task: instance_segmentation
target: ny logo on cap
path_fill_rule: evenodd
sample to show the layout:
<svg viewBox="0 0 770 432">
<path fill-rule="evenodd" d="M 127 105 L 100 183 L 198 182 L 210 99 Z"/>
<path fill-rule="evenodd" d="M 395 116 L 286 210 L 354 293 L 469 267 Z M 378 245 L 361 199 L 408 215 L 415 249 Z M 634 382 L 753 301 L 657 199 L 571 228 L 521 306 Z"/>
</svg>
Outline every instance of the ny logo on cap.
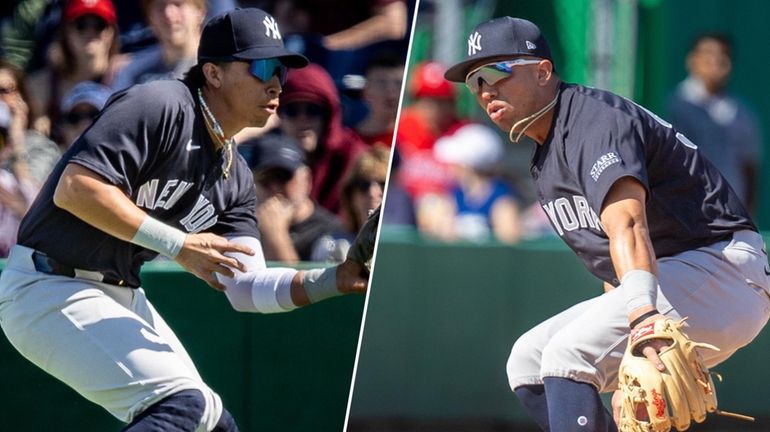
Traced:
<svg viewBox="0 0 770 432">
<path fill-rule="evenodd" d="M 468 56 L 475 55 L 477 51 L 481 51 L 482 49 L 480 39 L 481 41 L 481 36 L 478 31 L 470 35 L 468 39 Z"/>
<path fill-rule="evenodd" d="M 278 27 L 277 23 L 272 16 L 266 16 L 263 21 L 263 23 L 266 29 L 265 36 L 269 36 L 275 39 L 281 39 L 281 36 Z"/>
</svg>

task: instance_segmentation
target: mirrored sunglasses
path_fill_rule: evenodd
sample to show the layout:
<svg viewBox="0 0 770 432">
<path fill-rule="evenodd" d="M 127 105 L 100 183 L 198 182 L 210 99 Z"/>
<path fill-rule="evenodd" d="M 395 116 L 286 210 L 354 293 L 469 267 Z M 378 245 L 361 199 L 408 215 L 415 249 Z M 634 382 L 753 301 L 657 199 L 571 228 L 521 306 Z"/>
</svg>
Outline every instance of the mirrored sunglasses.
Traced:
<svg viewBox="0 0 770 432">
<path fill-rule="evenodd" d="M 486 64 L 468 73 L 465 82 L 467 87 L 475 94 L 479 92 L 482 80 L 488 85 L 493 85 L 502 80 L 511 76 L 513 66 L 535 64 L 539 63 L 543 60 L 537 59 L 517 59 L 509 61 L 497 62 Z"/>
<path fill-rule="evenodd" d="M 265 82 L 269 81 L 274 76 L 278 76 L 281 85 L 285 84 L 287 72 L 287 69 L 278 58 L 270 58 L 266 59 L 260 59 L 251 61 L 249 68 L 250 73 L 259 79 L 260 81 Z"/>
</svg>

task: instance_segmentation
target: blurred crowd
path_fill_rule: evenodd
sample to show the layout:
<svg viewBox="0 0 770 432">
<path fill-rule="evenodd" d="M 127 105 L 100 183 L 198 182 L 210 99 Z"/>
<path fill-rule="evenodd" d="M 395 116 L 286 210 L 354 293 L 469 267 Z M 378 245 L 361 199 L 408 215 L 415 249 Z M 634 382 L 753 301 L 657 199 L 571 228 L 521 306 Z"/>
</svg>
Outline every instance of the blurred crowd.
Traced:
<svg viewBox="0 0 770 432">
<path fill-rule="evenodd" d="M 445 65 L 429 60 L 418 63 L 408 71 L 407 102 L 401 111 L 395 144 L 395 153 L 383 222 L 392 225 L 415 224 L 422 234 L 441 241 L 458 241 L 515 243 L 522 240 L 555 235 L 547 215 L 539 204 L 530 175 L 530 166 L 534 145 L 527 137 L 519 144 L 508 143 L 504 133 L 479 121 L 463 118 L 458 114 L 459 92 L 468 91 L 465 87 L 451 84 L 443 79 Z M 688 76 L 670 92 L 663 117 L 690 140 L 721 172 L 751 212 L 756 210 L 759 169 L 762 153 L 762 134 L 757 116 L 751 108 L 727 89 L 732 69 L 733 46 L 727 35 L 708 31 L 695 37 L 683 62 Z"/>
<path fill-rule="evenodd" d="M 515 153 L 517 149 L 505 144 L 499 131 L 488 126 L 459 116 L 457 110 L 457 92 L 465 90 L 443 79 L 445 66 L 435 61 L 419 62 L 410 72 L 407 87 L 408 104 L 401 110 L 395 143 L 395 153 L 384 216 L 384 223 L 390 225 L 414 224 L 424 236 L 443 241 L 498 242 L 513 244 L 523 239 L 538 237 L 551 231 L 547 218 L 539 206 L 531 196 L 529 181 L 528 154 Z"/>
<path fill-rule="evenodd" d="M 237 136 L 240 151 L 254 171 L 259 201 L 257 212 L 267 259 L 285 261 L 340 261 L 368 213 L 388 196 L 383 218 L 384 225 L 415 227 L 422 235 L 443 241 L 499 242 L 508 243 L 553 234 L 547 216 L 538 203 L 529 178 L 530 145 L 508 145 L 497 130 L 458 115 L 458 93 L 466 89 L 443 80 L 444 65 L 430 60 L 410 65 L 397 135 L 394 141 L 414 0 L 148 0 L 117 2 L 109 0 L 15 0 L 0 5 L 0 257 L 14 244 L 18 224 L 54 165 L 71 144 L 88 127 L 113 93 L 152 80 L 181 78 L 196 61 L 199 36 L 205 19 L 235 7 L 260 7 L 277 18 L 286 46 L 309 57 L 311 66 L 290 72 L 283 90 L 279 112 L 264 128 L 247 129 Z M 758 163 L 762 146 L 756 115 L 725 89 L 732 69 L 730 39 L 718 34 L 705 34 L 695 40 L 685 62 L 689 76 L 673 91 L 666 116 L 716 164 L 751 209 L 755 207 Z"/>
<path fill-rule="evenodd" d="M 286 45 L 311 59 L 309 67 L 290 71 L 281 96 L 279 112 L 264 128 L 247 129 L 236 137 L 239 151 L 252 167 L 259 200 L 256 210 L 267 260 L 286 261 L 342 261 L 353 238 L 371 210 L 382 203 L 408 45 L 412 0 L 268 0 L 151 0 L 129 1 L 95 0 L 15 0 L 0 5 L 0 257 L 4 257 L 15 242 L 17 226 L 56 163 L 84 130 L 92 123 L 112 95 L 131 86 L 162 79 L 181 79 L 196 61 L 200 33 L 207 18 L 236 7 L 259 7 L 275 16 Z"/>
</svg>

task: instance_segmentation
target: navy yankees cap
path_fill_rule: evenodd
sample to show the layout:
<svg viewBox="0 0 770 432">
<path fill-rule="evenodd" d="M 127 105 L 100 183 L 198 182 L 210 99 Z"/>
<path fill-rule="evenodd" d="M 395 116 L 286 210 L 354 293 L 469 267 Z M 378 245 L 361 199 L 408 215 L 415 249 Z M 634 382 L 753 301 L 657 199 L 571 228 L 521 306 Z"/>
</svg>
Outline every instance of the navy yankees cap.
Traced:
<svg viewBox="0 0 770 432">
<path fill-rule="evenodd" d="M 304 152 L 294 138 L 278 134 L 267 134 L 261 137 L 253 139 L 252 143 L 247 143 L 255 146 L 254 165 L 254 171 L 263 171 L 272 168 L 281 168 L 293 172 L 305 164 Z"/>
<path fill-rule="evenodd" d="M 198 51 L 198 62 L 209 60 L 242 60 L 246 61 L 271 58 L 279 58 L 286 67 L 299 68 L 308 65 L 308 60 L 303 55 L 286 49 L 276 21 L 271 15 L 259 9 L 253 8 L 231 10 L 210 19 L 203 28 Z"/>
<path fill-rule="evenodd" d="M 471 66 L 482 60 L 505 56 L 533 56 L 545 59 L 551 60 L 551 52 L 545 39 L 537 26 L 528 20 L 506 16 L 494 19 L 480 24 L 471 31 L 467 41 L 467 48 L 465 60 L 449 68 L 444 75 L 445 79 L 455 82 L 463 82 L 470 71 Z"/>
</svg>

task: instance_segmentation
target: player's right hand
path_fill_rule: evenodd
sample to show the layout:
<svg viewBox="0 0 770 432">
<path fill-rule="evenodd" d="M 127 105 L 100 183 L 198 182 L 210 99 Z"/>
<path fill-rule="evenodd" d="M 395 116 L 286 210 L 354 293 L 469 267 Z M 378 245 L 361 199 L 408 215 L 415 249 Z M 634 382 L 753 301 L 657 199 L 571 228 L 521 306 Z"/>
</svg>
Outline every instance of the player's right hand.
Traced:
<svg viewBox="0 0 770 432">
<path fill-rule="evenodd" d="M 225 255 L 225 253 L 236 252 L 252 255 L 256 252 L 244 245 L 231 242 L 223 237 L 210 233 L 200 233 L 196 234 L 187 234 L 184 245 L 175 259 L 183 268 L 203 280 L 214 289 L 221 291 L 225 291 L 225 286 L 216 279 L 215 272 L 230 278 L 234 275 L 233 268 L 243 272 L 247 271 L 246 266 L 236 259 Z"/>
<path fill-rule="evenodd" d="M 336 276 L 337 289 L 343 294 L 358 293 L 366 293 L 368 285 L 368 271 L 364 265 L 355 261 L 350 259 L 347 259 L 337 267 Z"/>
</svg>

